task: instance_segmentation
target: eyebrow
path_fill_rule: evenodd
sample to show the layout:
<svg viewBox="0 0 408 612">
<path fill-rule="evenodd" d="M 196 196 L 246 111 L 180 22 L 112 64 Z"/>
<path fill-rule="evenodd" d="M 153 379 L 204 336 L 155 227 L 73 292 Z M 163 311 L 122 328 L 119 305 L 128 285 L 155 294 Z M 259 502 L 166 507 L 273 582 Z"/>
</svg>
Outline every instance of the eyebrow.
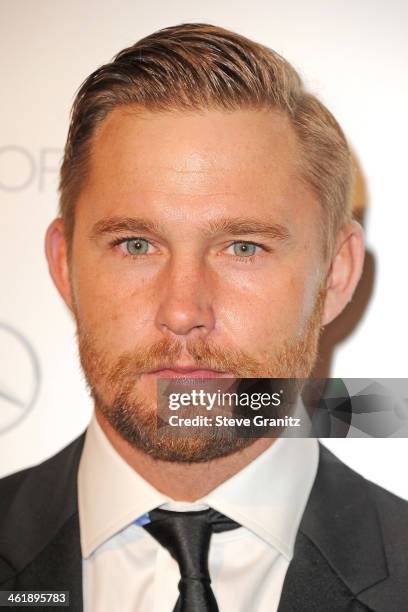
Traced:
<svg viewBox="0 0 408 612">
<path fill-rule="evenodd" d="M 271 223 L 266 221 L 262 221 L 249 217 L 228 218 L 227 217 L 214 220 L 209 222 L 202 227 L 202 231 L 205 235 L 212 236 L 220 234 L 239 235 L 260 235 L 279 240 L 285 240 L 289 239 L 291 235 L 288 228 L 278 223 Z M 165 233 L 161 224 L 141 217 L 121 217 L 115 216 L 102 219 L 95 223 L 90 233 L 91 239 L 96 239 L 107 234 L 115 234 L 125 232 L 131 233 L 136 235 L 144 232 L 160 234 Z"/>
<path fill-rule="evenodd" d="M 121 217 L 115 216 L 102 219 L 95 223 L 90 233 L 90 239 L 96 239 L 107 234 L 115 234 L 124 232 L 128 232 L 136 234 L 145 232 L 160 233 L 161 228 L 159 224 L 143 218 L 137 217 Z"/>
<path fill-rule="evenodd" d="M 238 218 L 223 218 L 209 222 L 207 231 L 211 234 L 218 234 L 222 233 L 227 234 L 239 234 L 254 235 L 254 234 L 266 236 L 273 239 L 284 240 L 288 239 L 291 235 L 288 228 L 278 223 L 257 220 L 250 217 L 242 217 Z"/>
</svg>

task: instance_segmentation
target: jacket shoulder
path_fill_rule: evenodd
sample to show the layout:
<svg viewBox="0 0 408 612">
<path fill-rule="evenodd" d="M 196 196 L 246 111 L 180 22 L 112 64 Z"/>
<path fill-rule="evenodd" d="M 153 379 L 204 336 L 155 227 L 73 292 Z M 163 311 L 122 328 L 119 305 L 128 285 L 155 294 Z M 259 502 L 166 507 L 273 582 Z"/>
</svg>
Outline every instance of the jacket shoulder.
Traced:
<svg viewBox="0 0 408 612">
<path fill-rule="evenodd" d="M 408 519 L 408 501 L 402 498 L 378 485 L 370 481 L 366 480 L 366 482 L 372 497 L 380 511 L 383 519 L 390 515 L 390 513 L 398 520 L 400 517 L 403 521 Z"/>
<path fill-rule="evenodd" d="M 337 572 L 353 593 L 372 610 L 384 611 L 393 610 L 397 611 L 408 610 L 408 583 L 406 579 L 408 572 L 408 502 L 365 478 L 343 463 L 329 451 L 325 447 L 321 447 L 320 476 L 312 510 L 308 518 L 307 528 L 313 537 L 332 560 Z M 322 530 L 323 523 L 327 527 Z"/>
<path fill-rule="evenodd" d="M 362 496 L 366 491 L 370 499 L 378 510 L 380 521 L 382 522 L 391 515 L 393 522 L 401 520 L 404 524 L 408 519 L 408 501 L 400 497 L 379 485 L 369 480 L 342 462 L 324 446 L 320 445 L 321 463 L 326 465 L 332 476 L 339 483 L 344 480 L 354 484 L 356 492 L 359 490 Z"/>
<path fill-rule="evenodd" d="M 68 519 L 77 512 L 77 471 L 84 441 L 85 433 L 82 434 L 56 454 L 35 466 L 24 469 L 0 479 L 0 558 L 17 572 L 35 557 Z"/>
<path fill-rule="evenodd" d="M 46 490 L 46 483 L 51 481 L 57 474 L 61 475 L 61 471 L 66 472 L 69 467 L 78 460 L 83 444 L 84 432 L 61 450 L 52 456 L 36 465 L 18 471 L 0 479 L 0 525 L 2 524 L 2 520 L 9 511 L 12 503 L 26 487 L 39 487 L 39 493 Z"/>
</svg>

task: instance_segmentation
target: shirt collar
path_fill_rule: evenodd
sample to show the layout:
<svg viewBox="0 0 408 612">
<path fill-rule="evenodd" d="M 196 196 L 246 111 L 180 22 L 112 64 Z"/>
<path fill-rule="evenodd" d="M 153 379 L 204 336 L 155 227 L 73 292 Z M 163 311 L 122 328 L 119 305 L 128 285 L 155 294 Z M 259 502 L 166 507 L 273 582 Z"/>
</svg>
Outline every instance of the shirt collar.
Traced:
<svg viewBox="0 0 408 612">
<path fill-rule="evenodd" d="M 294 541 L 316 475 L 318 463 L 318 445 L 315 439 L 297 439 L 279 438 L 265 451 L 243 469 L 196 502 L 181 505 L 157 490 L 132 468 L 127 463 L 112 446 L 93 415 L 87 431 L 78 474 L 78 500 L 82 556 L 86 558 L 105 541 L 139 517 L 156 507 L 164 505 L 175 510 L 188 507 L 192 510 L 207 505 L 232 518 L 274 547 L 290 560 L 293 555 Z"/>
<path fill-rule="evenodd" d="M 171 500 L 153 487 L 129 465 L 113 447 L 93 415 L 87 430 L 78 473 L 78 500 L 81 544 L 82 556 L 86 558 L 102 543 L 146 512 Z"/>
<path fill-rule="evenodd" d="M 317 440 L 312 438 L 303 438 L 293 439 L 280 437 L 264 452 L 239 472 L 224 482 L 203 498 L 210 506 L 227 515 L 251 531 L 274 547 L 289 560 L 292 558 L 295 540 L 301 519 L 317 472 L 319 451 Z"/>
</svg>

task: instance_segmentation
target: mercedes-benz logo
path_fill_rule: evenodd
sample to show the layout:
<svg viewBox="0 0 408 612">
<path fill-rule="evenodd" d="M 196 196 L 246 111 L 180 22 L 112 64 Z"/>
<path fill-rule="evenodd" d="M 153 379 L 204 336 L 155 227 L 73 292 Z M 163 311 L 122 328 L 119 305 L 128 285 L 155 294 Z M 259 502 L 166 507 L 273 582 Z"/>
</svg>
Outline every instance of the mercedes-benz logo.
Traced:
<svg viewBox="0 0 408 612">
<path fill-rule="evenodd" d="M 19 331 L 10 325 L 0 322 L 0 343 L 1 359 L 0 382 L 0 434 L 10 430 L 15 427 L 25 418 L 32 408 L 38 396 L 40 384 L 40 367 L 38 358 L 32 346 L 26 337 Z"/>
</svg>

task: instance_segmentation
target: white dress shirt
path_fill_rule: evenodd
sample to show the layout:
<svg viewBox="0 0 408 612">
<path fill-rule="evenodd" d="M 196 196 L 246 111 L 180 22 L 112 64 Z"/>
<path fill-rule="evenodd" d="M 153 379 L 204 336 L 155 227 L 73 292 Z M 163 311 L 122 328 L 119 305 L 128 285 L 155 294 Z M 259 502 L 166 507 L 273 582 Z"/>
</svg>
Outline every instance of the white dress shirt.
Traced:
<svg viewBox="0 0 408 612">
<path fill-rule="evenodd" d="M 83 563 L 84 612 L 172 612 L 178 596 L 179 569 L 175 559 L 142 527 L 134 521 L 157 506 L 172 510 L 196 510 L 211 507 L 239 522 L 241 528 L 212 535 L 209 553 L 209 568 L 213 590 L 221 612 L 272 612 L 277 610 L 286 572 L 292 557 L 296 535 L 317 471 L 319 447 L 315 439 L 296 439 L 280 438 L 246 467 L 196 502 L 176 502 L 154 488 L 117 453 L 93 416 L 87 432 L 79 469 L 78 484 L 80 532 Z"/>
</svg>

